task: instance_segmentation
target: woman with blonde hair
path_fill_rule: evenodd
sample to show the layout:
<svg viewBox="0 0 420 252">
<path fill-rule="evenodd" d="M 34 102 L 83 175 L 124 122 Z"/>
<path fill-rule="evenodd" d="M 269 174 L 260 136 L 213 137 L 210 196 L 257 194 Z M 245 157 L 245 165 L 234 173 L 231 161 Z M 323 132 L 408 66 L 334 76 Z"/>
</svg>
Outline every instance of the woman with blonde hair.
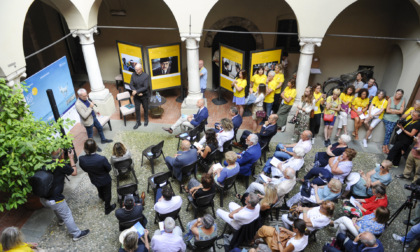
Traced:
<svg viewBox="0 0 420 252">
<path fill-rule="evenodd" d="M 335 200 L 341 195 L 342 183 L 337 179 L 332 178 L 327 185 L 323 186 L 317 186 L 316 184 L 312 184 L 311 195 L 308 197 L 303 196 L 300 192 L 295 195 L 286 202 L 286 206 L 290 207 L 295 204 L 304 200 L 314 203 L 320 204 L 325 201 L 328 200 Z"/>
<path fill-rule="evenodd" d="M 263 219 L 267 218 L 272 206 L 276 203 L 278 199 L 277 190 L 275 184 L 269 183 L 264 186 L 264 192 L 261 193 L 263 194 L 257 194 L 260 199 L 260 215 Z M 248 196 L 250 192 L 246 192 L 242 195 L 238 194 L 236 196 L 241 202 L 244 207 L 246 205 L 245 201 Z"/>
<path fill-rule="evenodd" d="M 334 89 L 333 91 L 333 95 L 328 97 L 326 101 L 326 107 L 324 113 L 324 143 L 325 147 L 327 147 L 332 144 L 331 143 L 330 139 L 334 126 L 335 121 L 338 113 L 341 109 L 341 100 L 338 96 L 342 93 L 340 89 Z"/>
<path fill-rule="evenodd" d="M 282 103 L 278 112 L 278 118 L 277 125 L 281 130 L 283 133 L 286 129 L 287 118 L 290 111 L 294 103 L 297 94 L 296 87 L 296 80 L 291 78 L 288 82 L 287 86 L 281 94 L 281 98 L 283 99 Z"/>
<path fill-rule="evenodd" d="M 237 160 L 237 155 L 234 151 L 229 151 L 225 153 L 225 157 L 227 164 L 228 165 L 224 168 L 218 168 L 214 165 L 209 169 L 208 174 L 212 174 L 214 177 L 214 181 L 218 184 L 222 186 L 223 186 L 224 181 L 228 178 L 233 176 L 239 173 L 240 167 L 238 163 L 236 162 Z"/>
<path fill-rule="evenodd" d="M 24 237 L 21 231 L 16 227 L 6 227 L 8 228 L 4 229 L 1 235 L 1 242 L 0 251 L 15 252 L 26 252 L 38 251 L 40 252 L 45 250 L 37 248 L 38 244 L 34 243 L 25 243 L 24 241 Z"/>
<path fill-rule="evenodd" d="M 114 165 L 115 162 L 123 161 L 129 159 L 131 159 L 131 154 L 129 150 L 120 142 L 116 142 L 113 147 L 112 154 L 110 161 L 111 165 Z M 132 162 L 132 167 L 134 167 L 134 165 Z"/>
<path fill-rule="evenodd" d="M 310 114 L 315 105 L 315 99 L 313 99 L 313 94 L 312 89 L 309 85 L 305 90 L 304 94 L 302 95 L 301 100 L 297 106 L 295 127 L 294 130 L 294 134 L 292 138 L 292 141 L 298 142 L 301 134 L 302 134 L 302 132 L 309 129 Z"/>
</svg>

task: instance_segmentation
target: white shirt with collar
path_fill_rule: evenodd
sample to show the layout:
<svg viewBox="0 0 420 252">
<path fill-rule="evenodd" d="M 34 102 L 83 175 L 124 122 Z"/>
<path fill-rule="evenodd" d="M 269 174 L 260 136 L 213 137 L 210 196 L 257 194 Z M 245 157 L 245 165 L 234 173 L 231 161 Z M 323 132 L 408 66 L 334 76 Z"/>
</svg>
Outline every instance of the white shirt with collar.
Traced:
<svg viewBox="0 0 420 252">
<path fill-rule="evenodd" d="M 161 214 L 166 214 L 174 211 L 178 209 L 182 206 L 182 200 L 181 196 L 174 196 L 168 201 L 164 199 L 163 199 L 155 203 L 154 208 L 154 210 Z"/>
</svg>

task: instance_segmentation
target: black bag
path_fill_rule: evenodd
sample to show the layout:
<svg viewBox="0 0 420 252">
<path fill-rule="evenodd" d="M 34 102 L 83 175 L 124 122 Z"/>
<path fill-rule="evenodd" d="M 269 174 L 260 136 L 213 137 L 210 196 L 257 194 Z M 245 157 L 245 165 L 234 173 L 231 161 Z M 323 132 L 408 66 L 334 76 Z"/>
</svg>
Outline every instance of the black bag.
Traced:
<svg viewBox="0 0 420 252">
<path fill-rule="evenodd" d="M 42 198 L 47 198 L 51 195 L 54 176 L 51 171 L 45 171 L 47 170 L 43 169 L 36 172 L 35 173 L 33 177 L 29 178 L 29 183 L 32 187 L 32 190 L 33 194 Z"/>
<path fill-rule="evenodd" d="M 311 195 L 311 190 L 312 188 L 309 180 L 305 180 L 302 185 L 301 190 L 301 192 L 300 192 L 303 197 L 305 197 L 309 198 Z"/>
</svg>

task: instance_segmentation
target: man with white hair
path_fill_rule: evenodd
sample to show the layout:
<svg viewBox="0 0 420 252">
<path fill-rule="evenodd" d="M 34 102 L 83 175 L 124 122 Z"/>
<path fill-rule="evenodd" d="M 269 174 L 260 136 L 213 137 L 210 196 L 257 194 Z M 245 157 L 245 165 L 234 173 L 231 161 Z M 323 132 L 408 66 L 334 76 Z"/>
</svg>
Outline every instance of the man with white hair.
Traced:
<svg viewBox="0 0 420 252">
<path fill-rule="evenodd" d="M 300 139 L 298 143 L 288 144 L 289 145 L 284 145 L 280 143 L 276 146 L 276 150 L 274 154 L 274 157 L 278 158 L 278 159 L 283 161 L 288 159 L 292 157 L 294 147 L 299 146 L 303 148 L 305 152 L 305 154 L 309 152 L 312 148 L 312 144 L 311 140 L 312 138 L 312 134 L 310 130 L 307 130 L 303 131 L 300 137 Z"/>
<path fill-rule="evenodd" d="M 179 127 L 180 127 L 181 131 L 182 132 L 186 132 L 188 129 L 196 127 L 204 120 L 207 120 L 209 114 L 207 109 L 205 106 L 204 99 L 199 99 L 196 104 L 199 109 L 197 113 L 189 116 L 182 114 L 175 124 L 173 124 L 170 128 L 162 127 L 162 129 L 172 134 L 175 129 Z"/>
<path fill-rule="evenodd" d="M 273 158 L 268 159 L 265 166 L 264 165 L 263 171 L 267 174 L 271 174 L 272 177 L 283 177 L 283 171 L 287 168 L 289 167 L 295 170 L 296 172 L 300 170 L 300 169 L 304 164 L 304 160 L 303 158 L 305 154 L 306 154 L 304 149 L 300 146 L 293 147 L 292 158 L 285 160 L 287 161 L 280 162 L 275 166 L 272 165 L 271 162 Z"/>
<path fill-rule="evenodd" d="M 248 147 L 247 149 L 240 153 L 238 153 L 238 157 L 237 162 L 240 166 L 240 169 L 239 174 L 244 175 L 242 176 L 247 176 L 251 175 L 251 168 L 254 163 L 261 157 L 261 148 L 259 142 L 258 136 L 255 134 L 250 134 L 246 139 L 246 144 Z"/>
<path fill-rule="evenodd" d="M 366 231 L 359 234 L 353 241 L 346 236 L 346 235 L 342 233 L 338 234 L 336 242 L 339 246 L 343 246 L 345 251 L 349 251 L 360 252 L 364 251 L 375 252 L 383 252 L 385 251 L 383 246 L 379 239 L 377 239 L 370 231 Z M 338 252 L 343 251 L 334 247 L 329 244 L 325 244 L 322 251 L 327 252 Z"/>
<path fill-rule="evenodd" d="M 134 99 L 136 115 L 136 124 L 132 129 L 137 129 L 141 124 L 141 119 L 140 104 L 142 104 L 144 112 L 144 126 L 148 126 L 148 114 L 149 92 L 149 86 L 150 88 L 149 79 L 149 75 L 143 71 L 142 65 L 138 62 L 135 67 L 135 72 L 131 76 L 130 86 Z"/>
<path fill-rule="evenodd" d="M 156 230 L 151 240 L 151 247 L 154 252 L 177 252 L 186 250 L 186 246 L 182 238 L 182 232 L 181 228 L 175 225 L 175 220 L 171 217 L 167 217 L 164 221 L 164 231 Z"/>
<path fill-rule="evenodd" d="M 259 217 L 260 208 L 259 201 L 259 196 L 254 193 L 250 193 L 245 200 L 245 206 L 243 207 L 234 202 L 230 202 L 229 205 L 230 212 L 225 211 L 219 208 L 216 213 L 221 218 L 233 228 L 238 231 L 242 226 L 250 223 Z"/>
<path fill-rule="evenodd" d="M 81 123 L 85 126 L 87 132 L 88 138 L 93 138 L 93 127 L 97 127 L 96 128 L 101 139 L 102 144 L 113 142 L 109 139 L 106 139 L 103 132 L 103 128 L 101 124 L 97 119 L 97 113 L 99 116 L 99 113 L 96 106 L 88 96 L 86 89 L 80 88 L 77 92 L 79 97 L 76 101 L 75 106 L 80 118 Z M 99 152 L 102 150 L 98 147 L 97 151 Z"/>
</svg>

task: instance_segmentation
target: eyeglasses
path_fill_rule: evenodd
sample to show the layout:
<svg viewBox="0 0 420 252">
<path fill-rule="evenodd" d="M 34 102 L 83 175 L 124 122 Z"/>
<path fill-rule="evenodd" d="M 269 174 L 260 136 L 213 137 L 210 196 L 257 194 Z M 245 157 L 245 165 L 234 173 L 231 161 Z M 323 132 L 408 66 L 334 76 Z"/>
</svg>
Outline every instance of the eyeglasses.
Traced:
<svg viewBox="0 0 420 252">
<path fill-rule="evenodd" d="M 386 169 L 385 168 L 381 163 L 380 168 Z"/>
</svg>

